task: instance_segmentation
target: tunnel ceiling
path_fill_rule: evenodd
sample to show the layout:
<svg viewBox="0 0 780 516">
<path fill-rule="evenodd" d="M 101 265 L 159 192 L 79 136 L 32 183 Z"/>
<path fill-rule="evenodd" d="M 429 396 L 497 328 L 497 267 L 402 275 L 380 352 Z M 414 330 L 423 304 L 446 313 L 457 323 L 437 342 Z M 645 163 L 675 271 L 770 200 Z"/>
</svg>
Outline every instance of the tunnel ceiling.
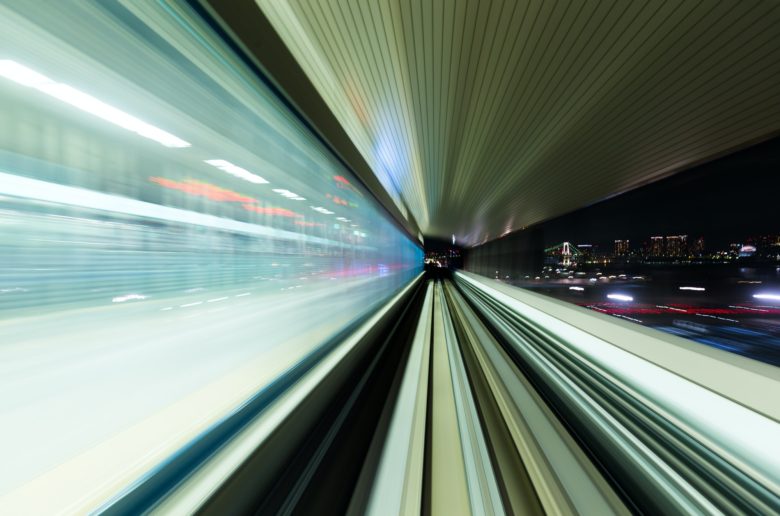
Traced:
<svg viewBox="0 0 780 516">
<path fill-rule="evenodd" d="M 398 204 L 405 204 L 425 235 L 447 237 L 454 233 L 461 243 L 471 245 L 577 209 L 779 132 L 780 123 L 780 3 L 773 1 L 720 2 L 715 0 L 655 2 L 507 1 L 399 0 L 257 0 L 264 13 L 371 169 Z"/>
</svg>

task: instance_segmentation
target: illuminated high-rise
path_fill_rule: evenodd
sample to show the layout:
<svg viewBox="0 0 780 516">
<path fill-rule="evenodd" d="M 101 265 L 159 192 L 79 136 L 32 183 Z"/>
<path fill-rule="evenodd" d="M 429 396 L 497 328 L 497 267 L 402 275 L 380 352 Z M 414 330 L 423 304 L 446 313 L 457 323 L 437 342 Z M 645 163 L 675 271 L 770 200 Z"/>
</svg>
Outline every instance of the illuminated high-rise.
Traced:
<svg viewBox="0 0 780 516">
<path fill-rule="evenodd" d="M 672 235 L 666 237 L 665 242 L 666 243 L 664 255 L 670 257 L 681 257 L 687 255 L 687 235 Z"/>
<path fill-rule="evenodd" d="M 664 255 L 664 236 L 654 236 L 650 238 L 650 256 L 659 257 Z"/>
<path fill-rule="evenodd" d="M 705 244 L 704 237 L 700 236 L 695 240 L 692 243 L 690 251 L 692 255 L 697 256 L 703 256 L 705 248 Z"/>
<path fill-rule="evenodd" d="M 630 248 L 630 240 L 614 240 L 614 256 L 618 257 L 619 256 L 624 256 L 628 255 Z"/>
</svg>

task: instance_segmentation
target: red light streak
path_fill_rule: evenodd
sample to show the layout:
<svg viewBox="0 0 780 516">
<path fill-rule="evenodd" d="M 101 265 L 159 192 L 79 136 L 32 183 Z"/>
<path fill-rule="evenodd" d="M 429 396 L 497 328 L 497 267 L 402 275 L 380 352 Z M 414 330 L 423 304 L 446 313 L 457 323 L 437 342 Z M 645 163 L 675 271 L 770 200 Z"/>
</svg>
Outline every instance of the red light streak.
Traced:
<svg viewBox="0 0 780 516">
<path fill-rule="evenodd" d="M 292 218 L 300 218 L 304 215 L 292 211 L 287 209 L 275 207 L 264 207 L 256 206 L 249 204 L 244 204 L 243 207 L 245 210 L 268 215 L 277 216 L 287 217 Z"/>
<path fill-rule="evenodd" d="M 230 190 L 218 187 L 214 185 L 193 179 L 187 179 L 183 181 L 177 181 L 160 177 L 149 177 L 150 181 L 169 189 L 181 191 L 189 195 L 199 197 L 205 197 L 212 201 L 221 202 L 233 202 L 248 203 L 257 202 L 257 200 Z"/>
</svg>

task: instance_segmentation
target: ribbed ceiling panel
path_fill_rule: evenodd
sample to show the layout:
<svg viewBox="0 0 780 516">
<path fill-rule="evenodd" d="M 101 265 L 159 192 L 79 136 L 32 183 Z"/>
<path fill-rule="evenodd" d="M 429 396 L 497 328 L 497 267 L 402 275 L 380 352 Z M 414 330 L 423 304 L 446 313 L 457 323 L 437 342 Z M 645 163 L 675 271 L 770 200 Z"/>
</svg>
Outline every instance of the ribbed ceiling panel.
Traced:
<svg viewBox="0 0 780 516">
<path fill-rule="evenodd" d="M 386 189 L 399 204 L 405 204 L 425 234 L 435 236 L 456 235 L 463 243 L 474 244 L 584 206 L 780 131 L 780 3 L 773 0 L 745 1 L 639 1 L 333 0 L 258 0 L 258 3 Z"/>
</svg>

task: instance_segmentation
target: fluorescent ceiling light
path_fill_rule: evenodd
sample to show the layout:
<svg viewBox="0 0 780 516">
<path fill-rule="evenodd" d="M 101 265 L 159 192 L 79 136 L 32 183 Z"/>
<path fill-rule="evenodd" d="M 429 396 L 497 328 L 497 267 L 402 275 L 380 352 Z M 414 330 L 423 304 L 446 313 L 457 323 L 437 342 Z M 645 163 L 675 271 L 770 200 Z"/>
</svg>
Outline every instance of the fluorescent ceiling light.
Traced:
<svg viewBox="0 0 780 516">
<path fill-rule="evenodd" d="M 219 159 L 212 159 L 210 160 L 203 160 L 207 163 L 229 174 L 252 183 L 259 184 L 266 184 L 269 182 L 263 178 L 225 160 Z"/>
<path fill-rule="evenodd" d="M 191 146 L 191 144 L 167 132 L 103 102 L 92 96 L 63 83 L 59 83 L 12 60 L 0 60 L 0 75 L 16 82 L 24 86 L 30 87 L 60 100 L 93 115 L 168 147 L 182 148 Z"/>
</svg>

